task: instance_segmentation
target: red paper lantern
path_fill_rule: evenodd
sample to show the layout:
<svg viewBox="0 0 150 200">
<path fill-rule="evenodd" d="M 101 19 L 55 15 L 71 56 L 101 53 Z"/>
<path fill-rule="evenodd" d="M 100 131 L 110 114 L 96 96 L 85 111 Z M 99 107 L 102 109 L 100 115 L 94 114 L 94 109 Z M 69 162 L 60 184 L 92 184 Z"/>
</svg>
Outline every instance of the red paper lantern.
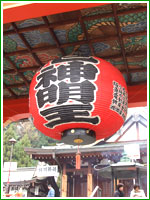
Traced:
<svg viewBox="0 0 150 200">
<path fill-rule="evenodd" d="M 123 124 L 126 117 L 128 100 L 127 99 L 127 88 L 125 80 L 120 72 L 108 62 L 102 59 L 94 57 L 78 57 L 74 56 L 72 57 L 64 57 L 51 61 L 36 73 L 31 83 L 30 90 L 30 113 L 32 114 L 36 128 L 46 135 L 55 139 L 62 140 L 67 143 L 86 144 L 110 136 L 116 132 Z M 91 140 L 88 138 L 94 138 Z M 89 140 L 89 142 L 85 141 Z"/>
</svg>

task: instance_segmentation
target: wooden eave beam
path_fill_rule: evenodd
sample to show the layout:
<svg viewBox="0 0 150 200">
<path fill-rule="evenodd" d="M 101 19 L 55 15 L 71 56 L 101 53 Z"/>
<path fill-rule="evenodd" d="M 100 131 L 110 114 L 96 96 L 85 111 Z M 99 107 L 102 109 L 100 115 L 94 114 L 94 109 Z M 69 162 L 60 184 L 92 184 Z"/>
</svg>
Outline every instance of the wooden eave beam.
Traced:
<svg viewBox="0 0 150 200">
<path fill-rule="evenodd" d="M 55 42 L 57 47 L 60 51 L 63 56 L 65 56 L 65 52 L 64 51 L 62 47 L 61 49 L 60 43 L 53 29 L 54 28 L 49 27 L 50 24 L 46 16 L 42 17 L 42 18 L 44 22 L 47 26 L 47 27 L 49 30 L 49 32 Z"/>
<path fill-rule="evenodd" d="M 85 25 L 81 12 L 82 11 L 77 12 L 79 13 L 79 21 L 81 25 L 82 29 L 84 33 L 85 39 L 90 48 L 92 56 L 95 56 L 95 54 L 93 46 L 90 41 L 89 39 L 88 32 Z"/>
<path fill-rule="evenodd" d="M 118 36 L 117 35 L 115 36 L 108 36 L 110 37 L 106 36 L 98 38 L 90 39 L 89 38 L 89 43 L 104 42 L 115 40 L 118 40 Z M 38 53 L 36 52 L 41 51 L 57 49 L 57 46 L 55 45 L 46 45 L 48 46 L 40 47 L 32 48 L 32 53 Z M 87 41 L 83 40 L 79 41 L 78 41 L 70 43 L 60 44 L 60 48 L 64 48 L 73 46 L 87 44 Z M 128 37 L 126 38 L 138 36 L 142 36 L 147 34 L 147 31 L 142 31 L 140 32 L 130 33 L 126 33 L 122 34 L 122 37 L 124 38 Z M 7 53 L 6 51 L 5 55 L 6 57 L 10 56 L 19 55 L 23 55 L 30 52 L 27 50 L 17 50 L 19 51 L 9 52 Z"/>
<path fill-rule="evenodd" d="M 117 15 L 117 6 L 116 4 L 112 4 L 112 7 L 114 15 L 115 21 L 117 32 L 118 37 L 121 48 L 122 55 L 125 67 L 127 72 L 128 82 L 130 85 L 131 83 L 131 76 L 129 72 L 129 69 L 127 59 L 124 45 L 123 38 L 121 33 L 121 29 L 119 23 L 119 19 Z"/>
<path fill-rule="evenodd" d="M 83 21 L 88 21 L 108 17 L 113 17 L 113 12 L 109 13 L 99 14 L 92 16 L 83 16 Z M 74 19 L 64 20 L 62 21 L 49 24 L 49 26 L 48 27 L 53 28 L 55 28 L 62 25 L 65 25 L 79 22 L 79 19 L 78 18 Z M 147 7 L 138 7 L 140 8 L 135 8 L 128 10 L 126 10 L 118 11 L 118 16 L 134 13 L 142 12 L 147 11 Z M 33 26 L 22 28 L 21 28 L 18 30 L 20 34 L 21 33 L 35 30 L 42 29 L 47 29 L 47 24 L 46 26 L 46 24 L 42 24 L 40 25 Z M 4 31 L 4 35 L 14 34 L 16 33 L 15 30 L 11 30 L 7 31 Z"/>
</svg>

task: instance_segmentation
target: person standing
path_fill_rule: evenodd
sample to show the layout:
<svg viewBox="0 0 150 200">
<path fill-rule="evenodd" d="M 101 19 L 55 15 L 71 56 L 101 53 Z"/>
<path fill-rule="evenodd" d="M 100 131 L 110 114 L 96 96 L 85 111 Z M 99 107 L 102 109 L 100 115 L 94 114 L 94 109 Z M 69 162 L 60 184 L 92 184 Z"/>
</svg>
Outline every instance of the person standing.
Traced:
<svg viewBox="0 0 150 200">
<path fill-rule="evenodd" d="M 146 197 L 144 191 L 139 188 L 141 187 L 137 184 L 135 184 L 132 191 L 131 190 L 130 197 Z"/>
<path fill-rule="evenodd" d="M 117 186 L 117 189 L 114 194 L 114 197 L 124 197 L 124 191 L 123 193 L 124 185 L 121 183 L 120 182 Z"/>
<path fill-rule="evenodd" d="M 49 189 L 47 197 L 55 197 L 55 191 L 49 183 L 48 188 Z"/>
</svg>

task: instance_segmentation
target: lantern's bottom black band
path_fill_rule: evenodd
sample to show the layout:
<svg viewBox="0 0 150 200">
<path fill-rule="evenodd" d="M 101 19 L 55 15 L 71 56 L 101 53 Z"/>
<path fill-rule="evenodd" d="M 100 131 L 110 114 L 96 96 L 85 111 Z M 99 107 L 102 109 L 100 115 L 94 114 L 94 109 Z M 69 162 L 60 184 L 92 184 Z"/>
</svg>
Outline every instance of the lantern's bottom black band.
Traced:
<svg viewBox="0 0 150 200">
<path fill-rule="evenodd" d="M 87 145 L 95 142 L 96 140 L 96 136 L 94 131 L 92 130 L 86 129 L 76 128 L 74 129 L 70 129 L 66 130 L 62 133 L 62 137 L 61 141 L 64 143 L 72 145 Z"/>
</svg>

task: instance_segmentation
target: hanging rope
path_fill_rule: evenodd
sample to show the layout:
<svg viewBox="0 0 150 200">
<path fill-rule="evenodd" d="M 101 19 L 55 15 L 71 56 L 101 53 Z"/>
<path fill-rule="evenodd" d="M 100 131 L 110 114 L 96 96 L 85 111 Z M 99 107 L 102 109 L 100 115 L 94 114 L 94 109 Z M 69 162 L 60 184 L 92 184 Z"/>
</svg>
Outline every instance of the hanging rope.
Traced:
<svg viewBox="0 0 150 200">
<path fill-rule="evenodd" d="M 79 150 L 79 146 L 78 144 L 78 149 L 76 155 L 76 169 L 80 169 L 81 167 L 81 154 Z"/>
</svg>

